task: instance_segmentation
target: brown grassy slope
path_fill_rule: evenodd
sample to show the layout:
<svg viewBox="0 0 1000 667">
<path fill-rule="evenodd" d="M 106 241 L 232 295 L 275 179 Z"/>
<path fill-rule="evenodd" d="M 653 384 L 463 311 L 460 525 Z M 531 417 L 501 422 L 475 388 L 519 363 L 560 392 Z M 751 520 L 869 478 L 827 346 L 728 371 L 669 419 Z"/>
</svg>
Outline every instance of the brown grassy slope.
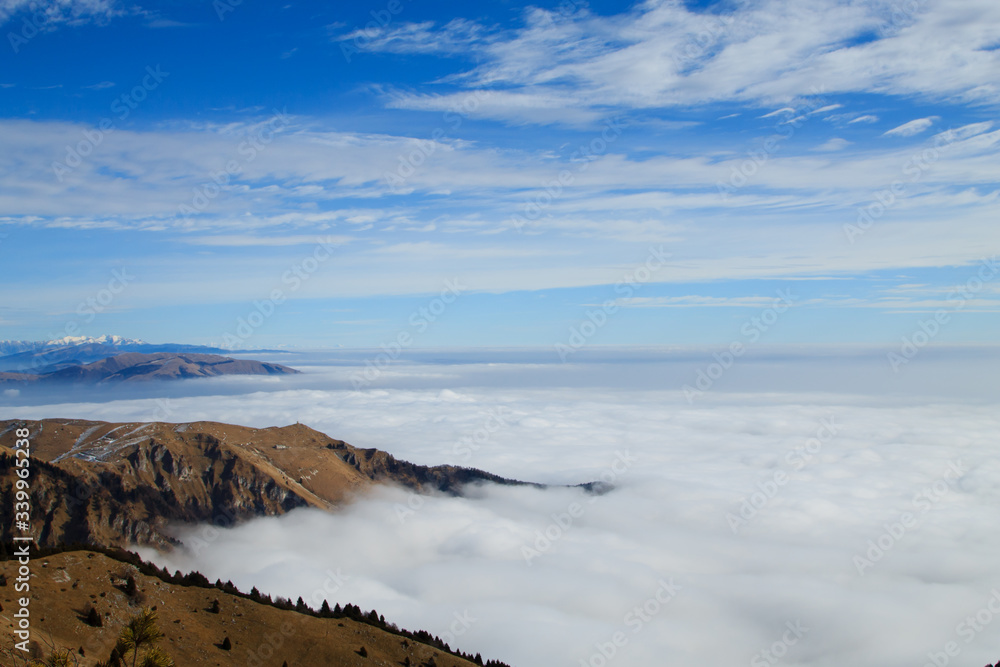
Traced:
<svg viewBox="0 0 1000 667">
<path fill-rule="evenodd" d="M 138 573 L 134 568 L 96 552 L 74 551 L 38 559 L 32 565 L 31 592 L 32 636 L 45 648 L 84 649 L 83 667 L 91 667 L 108 656 L 124 620 L 140 609 L 122 590 L 123 579 L 131 572 L 136 581 L 145 606 L 155 606 L 165 638 L 160 644 L 179 666 L 201 666 L 280 667 L 285 660 L 290 667 L 349 666 L 366 667 L 401 665 L 407 656 L 417 666 L 432 658 L 439 667 L 468 667 L 475 664 L 430 647 L 348 619 L 323 619 L 274 608 L 217 590 L 173 585 Z M 0 640 L 4 649 L 14 646 L 12 613 L 16 610 L 14 583 L 17 561 L 0 562 L 0 571 L 9 581 L 0 591 L 4 611 L 0 612 Z M 84 614 L 91 603 L 103 617 L 104 628 L 92 628 L 84 622 Z M 233 644 L 230 652 L 217 647 L 227 636 Z M 220 614 L 207 612 L 215 598 L 220 601 Z M 356 654 L 361 645 L 367 649 L 367 659 Z M 0 653 L 0 664 L 9 665 L 9 658 Z"/>
<path fill-rule="evenodd" d="M 406 463 L 376 449 L 359 449 L 300 424 L 259 429 L 212 422 L 173 424 L 156 422 L 114 423 L 64 419 L 0 421 L 0 454 L 11 454 L 17 428 L 28 428 L 34 462 L 31 479 L 33 537 L 44 546 L 83 542 L 112 546 L 143 544 L 163 548 L 171 543 L 163 528 L 170 522 L 214 522 L 227 524 L 257 516 L 282 514 L 299 506 L 333 509 L 376 483 L 394 483 L 422 492 L 437 490 L 458 493 L 465 483 L 481 481 L 512 482 L 480 471 L 450 466 L 427 467 Z M 7 502 L 14 478 L 10 460 L 0 460 L 0 502 Z M 11 525 L 0 526 L 0 539 L 10 540 Z"/>
</svg>

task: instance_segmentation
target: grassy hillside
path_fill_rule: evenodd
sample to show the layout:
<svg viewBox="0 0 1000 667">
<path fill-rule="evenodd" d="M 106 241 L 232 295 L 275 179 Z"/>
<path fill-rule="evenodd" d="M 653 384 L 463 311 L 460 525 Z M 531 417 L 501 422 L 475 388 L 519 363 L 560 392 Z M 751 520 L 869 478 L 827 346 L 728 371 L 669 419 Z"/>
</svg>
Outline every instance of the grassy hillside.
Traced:
<svg viewBox="0 0 1000 667">
<path fill-rule="evenodd" d="M 155 568 L 125 554 L 103 553 L 84 549 L 41 555 L 34 561 L 31 582 L 33 651 L 40 655 L 67 648 L 82 667 L 91 667 L 108 657 L 121 629 L 130 617 L 145 607 L 155 609 L 164 636 L 159 645 L 179 666 L 194 666 L 287 667 L 426 665 L 441 667 L 470 667 L 483 663 L 470 656 L 463 658 L 431 645 L 436 640 L 425 633 L 403 633 L 385 620 L 352 607 L 334 617 L 320 618 L 315 611 L 281 608 L 268 600 L 256 601 L 224 584 L 230 593 L 202 581 L 202 586 L 166 582 L 163 573 L 151 574 Z M 14 625 L 16 561 L 1 561 L 0 566 L 0 597 L 4 609 L 0 613 L 0 665 L 13 665 Z M 101 628 L 87 622 L 91 607 L 101 619 Z M 428 638 L 420 642 L 416 634 Z"/>
</svg>

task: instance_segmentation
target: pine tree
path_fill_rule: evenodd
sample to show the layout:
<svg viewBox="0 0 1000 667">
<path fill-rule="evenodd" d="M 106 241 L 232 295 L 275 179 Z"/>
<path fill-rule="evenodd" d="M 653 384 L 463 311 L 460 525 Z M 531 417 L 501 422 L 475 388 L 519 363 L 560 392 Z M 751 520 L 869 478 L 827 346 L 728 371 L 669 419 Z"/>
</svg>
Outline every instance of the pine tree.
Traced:
<svg viewBox="0 0 1000 667">
<path fill-rule="evenodd" d="M 91 606 L 87 615 L 86 621 L 89 626 L 97 628 L 103 627 L 103 621 L 99 613 L 95 607 Z"/>
<path fill-rule="evenodd" d="M 69 651 L 67 650 L 58 650 L 49 655 L 49 656 L 44 663 L 32 663 L 41 665 L 44 667 L 73 667 L 74 661 Z"/>
<path fill-rule="evenodd" d="M 137 595 L 138 591 L 136 582 L 133 576 L 129 574 L 126 580 L 125 588 L 125 592 L 128 597 L 133 598 Z"/>
<path fill-rule="evenodd" d="M 206 588 L 211 587 L 209 580 L 201 573 L 197 571 L 193 571 L 187 575 L 186 574 L 187 585 L 202 587 Z"/>
<path fill-rule="evenodd" d="M 221 645 L 221 649 L 227 651 L 231 650 L 232 646 L 230 638 L 226 636 L 223 641 Z"/>
<path fill-rule="evenodd" d="M 214 614 L 220 614 L 220 603 L 218 599 L 214 599 L 208 611 Z"/>
<path fill-rule="evenodd" d="M 174 667 L 175 662 L 156 645 L 164 636 L 157 626 L 156 611 L 145 607 L 142 611 L 130 618 L 121 631 L 116 644 L 106 662 L 98 663 L 97 667 Z"/>
<path fill-rule="evenodd" d="M 363 644 L 357 652 L 358 655 L 362 657 L 367 657 L 367 651 Z"/>
</svg>

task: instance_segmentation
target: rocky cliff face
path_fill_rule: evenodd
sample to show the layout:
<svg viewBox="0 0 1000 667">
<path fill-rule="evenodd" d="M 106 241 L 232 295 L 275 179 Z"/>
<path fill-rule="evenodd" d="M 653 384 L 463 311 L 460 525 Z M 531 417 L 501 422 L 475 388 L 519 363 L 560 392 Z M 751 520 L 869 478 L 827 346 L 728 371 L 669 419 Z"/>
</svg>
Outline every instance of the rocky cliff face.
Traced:
<svg viewBox="0 0 1000 667">
<path fill-rule="evenodd" d="M 350 500 L 350 496 L 378 483 L 394 483 L 422 492 L 436 490 L 458 494 L 465 484 L 476 482 L 517 483 L 477 470 L 450 466 L 430 467 L 411 464 L 374 449 L 359 449 L 302 425 L 259 429 L 209 422 L 183 424 L 151 423 L 113 423 L 49 418 L 41 421 L 0 420 L 0 499 L 6 508 L 13 506 L 15 428 L 28 428 L 32 450 L 31 481 L 33 534 L 40 545 L 84 543 L 118 546 L 136 544 L 167 548 L 173 542 L 166 529 L 171 522 L 211 522 L 227 526 L 255 516 L 278 515 L 298 507 L 310 506 L 330 510 Z M 5 521 L 0 539 L 11 539 L 13 525 Z"/>
</svg>

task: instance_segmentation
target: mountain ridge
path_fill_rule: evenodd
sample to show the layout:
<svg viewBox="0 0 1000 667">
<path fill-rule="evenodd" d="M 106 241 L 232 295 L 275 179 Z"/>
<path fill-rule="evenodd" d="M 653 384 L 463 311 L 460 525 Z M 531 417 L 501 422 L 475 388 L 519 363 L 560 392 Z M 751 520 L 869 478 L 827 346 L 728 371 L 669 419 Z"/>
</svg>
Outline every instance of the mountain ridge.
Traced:
<svg viewBox="0 0 1000 667">
<path fill-rule="evenodd" d="M 138 339 L 133 339 L 112 335 L 105 335 L 98 337 L 71 336 L 45 341 L 0 340 L 0 371 L 33 371 L 62 364 L 86 364 L 126 352 L 153 354 L 158 353 L 217 354 L 228 355 L 238 351 L 219 347 L 172 343 L 154 344 Z M 239 349 L 238 353 L 275 353 L 288 351 L 259 349 Z"/>
<path fill-rule="evenodd" d="M 163 352 L 151 354 L 124 352 L 86 364 L 66 362 L 44 367 L 32 372 L 18 372 L 0 371 L 0 383 L 85 383 L 96 384 L 114 382 L 129 382 L 170 379 L 180 379 L 226 375 L 268 375 L 297 374 L 301 372 L 284 365 L 245 359 L 236 359 L 219 355 Z"/>
<path fill-rule="evenodd" d="M 255 517 L 279 515 L 301 506 L 330 510 L 346 505 L 354 496 L 384 484 L 394 484 L 421 493 L 462 494 L 465 485 L 478 483 L 525 484 L 472 468 L 452 466 L 424 466 L 403 461 L 377 449 L 356 447 L 300 424 L 281 427 L 256 428 L 213 422 L 170 423 L 158 422 L 116 423 L 70 419 L 0 420 L 0 502 L 12 493 L 15 476 L 13 449 L 16 430 L 27 428 L 32 449 L 31 522 L 37 544 L 45 546 L 80 542 L 122 548 L 135 544 L 169 550 L 176 543 L 169 529 L 170 524 L 214 522 L 221 525 L 232 525 Z M 12 526 L 0 526 L 0 540 L 11 540 Z"/>
</svg>

